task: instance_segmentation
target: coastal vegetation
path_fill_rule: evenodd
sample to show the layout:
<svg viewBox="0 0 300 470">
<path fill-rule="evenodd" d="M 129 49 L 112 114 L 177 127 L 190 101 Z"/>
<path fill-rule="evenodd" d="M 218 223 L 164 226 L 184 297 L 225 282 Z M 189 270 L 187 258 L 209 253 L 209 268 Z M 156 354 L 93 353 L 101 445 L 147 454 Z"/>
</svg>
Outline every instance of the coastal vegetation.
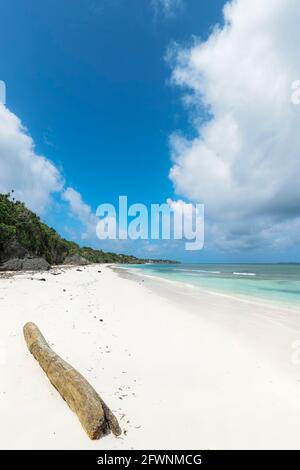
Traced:
<svg viewBox="0 0 300 470">
<path fill-rule="evenodd" d="M 26 207 L 24 203 L 14 199 L 13 193 L 0 194 L 0 263 L 13 258 L 22 258 L 29 256 L 44 258 L 50 265 L 55 264 L 62 264 L 67 257 L 75 254 L 81 256 L 91 263 L 109 263 L 142 264 L 148 262 L 165 262 L 162 260 L 156 260 L 142 259 L 129 255 L 106 252 L 88 247 L 82 247 L 73 241 L 69 241 L 61 237 L 54 229 L 43 223 L 40 217 Z"/>
</svg>

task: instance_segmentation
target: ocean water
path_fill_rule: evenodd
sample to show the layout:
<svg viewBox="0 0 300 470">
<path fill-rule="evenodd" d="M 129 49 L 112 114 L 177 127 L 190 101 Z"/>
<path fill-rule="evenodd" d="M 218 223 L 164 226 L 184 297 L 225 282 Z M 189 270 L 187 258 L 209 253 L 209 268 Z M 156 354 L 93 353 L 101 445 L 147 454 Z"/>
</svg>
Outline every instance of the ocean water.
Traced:
<svg viewBox="0 0 300 470">
<path fill-rule="evenodd" d="M 261 299 L 294 307 L 300 308 L 300 264 L 181 264 L 171 265 L 149 264 L 147 265 L 135 265 L 134 267 L 148 275 L 160 277 L 170 280 L 182 282 L 203 288 L 210 291 L 218 292 L 255 299 Z"/>
</svg>

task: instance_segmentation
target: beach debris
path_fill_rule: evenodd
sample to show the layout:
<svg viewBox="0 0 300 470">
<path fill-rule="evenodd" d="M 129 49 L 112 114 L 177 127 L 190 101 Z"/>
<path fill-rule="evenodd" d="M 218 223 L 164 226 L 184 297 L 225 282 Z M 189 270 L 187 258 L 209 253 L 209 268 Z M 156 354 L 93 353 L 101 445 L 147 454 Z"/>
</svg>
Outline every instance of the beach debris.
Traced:
<svg viewBox="0 0 300 470">
<path fill-rule="evenodd" d="M 37 326 L 33 322 L 25 323 L 23 330 L 25 339 L 29 350 L 46 374 L 51 383 L 57 390 L 70 407 L 77 415 L 85 431 L 91 439 L 99 439 L 111 432 L 116 436 L 120 436 L 122 432 L 117 419 L 99 395 L 83 376 L 75 369 L 56 354 L 51 348 Z"/>
</svg>

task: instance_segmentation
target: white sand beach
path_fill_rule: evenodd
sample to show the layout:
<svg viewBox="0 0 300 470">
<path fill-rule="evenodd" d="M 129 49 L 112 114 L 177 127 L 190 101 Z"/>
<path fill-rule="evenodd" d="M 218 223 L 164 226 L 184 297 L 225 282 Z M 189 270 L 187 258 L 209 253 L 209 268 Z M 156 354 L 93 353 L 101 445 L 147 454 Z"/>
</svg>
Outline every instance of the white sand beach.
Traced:
<svg viewBox="0 0 300 470">
<path fill-rule="evenodd" d="M 300 339 L 300 322 L 297 312 L 291 312 L 203 292 L 200 290 L 139 276 L 136 281 L 127 275 L 120 275 L 107 266 L 94 265 L 82 268 L 56 269 L 61 275 L 53 275 L 53 271 L 33 274 L 23 273 L 7 279 L 0 278 L 0 309 L 1 315 L 0 348 L 0 448 L 7 449 L 219 449 L 300 448 L 300 365 L 292 364 L 293 342 Z M 21 328 L 27 321 L 35 321 L 55 351 L 80 371 L 90 382 L 115 413 L 123 430 L 122 437 L 108 436 L 98 441 L 89 441 L 76 416 L 49 382 L 46 376 L 27 349 Z M 46 282 L 37 280 L 45 277 Z"/>
</svg>

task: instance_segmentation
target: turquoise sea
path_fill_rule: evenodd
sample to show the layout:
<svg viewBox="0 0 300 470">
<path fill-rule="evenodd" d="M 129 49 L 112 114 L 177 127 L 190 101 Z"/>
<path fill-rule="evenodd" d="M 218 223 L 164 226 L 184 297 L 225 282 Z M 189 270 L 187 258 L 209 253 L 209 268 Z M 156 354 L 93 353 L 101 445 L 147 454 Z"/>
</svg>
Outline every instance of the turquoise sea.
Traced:
<svg viewBox="0 0 300 470">
<path fill-rule="evenodd" d="M 155 276 L 171 280 L 178 281 L 197 286 L 205 289 L 224 293 L 250 297 L 256 299 L 283 303 L 295 307 L 300 307 L 300 264 L 178 264 L 170 265 L 149 264 L 133 266 L 136 268 L 143 271 L 145 275 Z"/>
</svg>

